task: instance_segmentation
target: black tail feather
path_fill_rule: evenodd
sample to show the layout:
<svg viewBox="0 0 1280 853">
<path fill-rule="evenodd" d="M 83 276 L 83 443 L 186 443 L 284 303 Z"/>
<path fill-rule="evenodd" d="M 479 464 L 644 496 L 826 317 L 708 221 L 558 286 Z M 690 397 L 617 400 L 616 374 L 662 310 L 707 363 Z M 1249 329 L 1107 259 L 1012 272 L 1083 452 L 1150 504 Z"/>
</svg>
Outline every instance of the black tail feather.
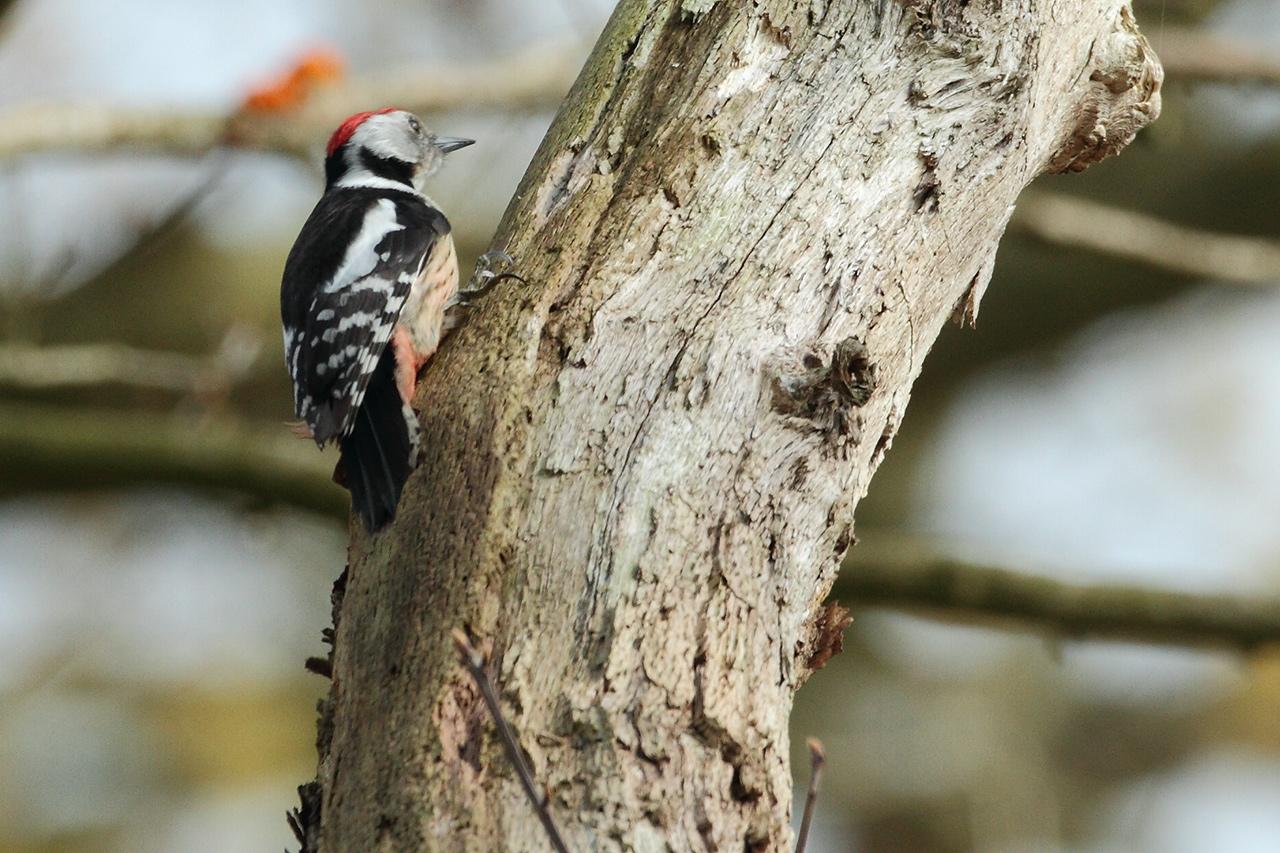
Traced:
<svg viewBox="0 0 1280 853">
<path fill-rule="evenodd" d="M 396 387 L 394 355 L 391 347 L 386 347 L 370 380 L 351 432 L 340 440 L 343 467 L 353 506 L 370 534 L 377 532 L 394 518 L 402 491 L 412 468 L 410 427 L 405 418 L 405 409 Z"/>
</svg>

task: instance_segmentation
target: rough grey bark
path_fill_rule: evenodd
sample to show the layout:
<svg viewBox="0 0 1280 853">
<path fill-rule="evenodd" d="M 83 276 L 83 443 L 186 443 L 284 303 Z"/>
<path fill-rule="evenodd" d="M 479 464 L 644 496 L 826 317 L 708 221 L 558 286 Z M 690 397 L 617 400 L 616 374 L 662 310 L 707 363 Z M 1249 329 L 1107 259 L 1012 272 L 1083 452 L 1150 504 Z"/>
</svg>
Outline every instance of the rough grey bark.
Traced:
<svg viewBox="0 0 1280 853">
<path fill-rule="evenodd" d="M 529 285 L 503 284 L 429 366 L 419 399 L 429 454 L 409 485 L 397 524 L 372 541 L 356 532 L 336 630 L 332 693 L 322 712 L 318 783 L 306 789 L 303 829 L 319 850 L 546 850 L 546 843 L 497 744 L 478 695 L 450 647 L 449 629 L 461 625 L 492 653 L 494 679 L 573 850 L 782 850 L 789 842 L 788 716 L 794 692 L 829 651 L 834 618 L 820 606 L 852 537 L 853 509 L 893 438 L 924 356 L 948 316 L 973 315 L 1018 192 L 1040 172 L 1077 170 L 1123 147 L 1158 112 L 1161 69 L 1119 0 L 622 0 L 514 199 L 496 241 L 516 257 Z"/>
</svg>

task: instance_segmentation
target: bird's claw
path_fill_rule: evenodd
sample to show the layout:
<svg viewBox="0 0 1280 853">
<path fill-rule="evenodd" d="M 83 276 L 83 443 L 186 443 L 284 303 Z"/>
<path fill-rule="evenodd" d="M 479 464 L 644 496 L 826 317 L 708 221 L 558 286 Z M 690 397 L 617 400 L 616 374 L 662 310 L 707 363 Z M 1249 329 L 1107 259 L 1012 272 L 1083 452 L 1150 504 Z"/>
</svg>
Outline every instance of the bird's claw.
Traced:
<svg viewBox="0 0 1280 853">
<path fill-rule="evenodd" d="M 446 309 L 443 328 L 443 333 L 447 335 L 462 325 L 473 304 L 496 284 L 505 279 L 515 279 L 525 284 L 525 279 L 512 271 L 515 263 L 511 256 L 500 250 L 492 250 L 480 256 L 477 261 L 475 269 L 465 286 L 460 289 Z"/>
<path fill-rule="evenodd" d="M 473 300 L 487 291 L 495 284 L 505 279 L 512 278 L 524 283 L 524 279 L 513 271 L 515 262 L 510 255 L 501 250 L 491 250 L 478 258 L 475 268 L 465 287 L 459 291 L 459 301 L 465 303 Z"/>
</svg>

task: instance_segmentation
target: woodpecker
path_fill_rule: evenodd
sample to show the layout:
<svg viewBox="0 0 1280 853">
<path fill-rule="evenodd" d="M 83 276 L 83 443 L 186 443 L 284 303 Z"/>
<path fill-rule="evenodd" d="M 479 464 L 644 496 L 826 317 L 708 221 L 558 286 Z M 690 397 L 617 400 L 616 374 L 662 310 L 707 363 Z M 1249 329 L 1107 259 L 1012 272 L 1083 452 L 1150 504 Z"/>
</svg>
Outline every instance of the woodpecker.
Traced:
<svg viewBox="0 0 1280 853">
<path fill-rule="evenodd" d="M 417 461 L 420 427 L 411 402 L 420 368 L 433 355 L 445 330 L 445 312 L 458 298 L 458 267 L 449 221 L 422 189 L 425 180 L 439 170 L 447 153 L 472 144 L 473 140 L 433 135 L 411 112 L 390 108 L 351 115 L 333 132 L 326 149 L 324 193 L 302 228 L 286 260 L 280 291 L 286 367 L 292 377 L 295 409 L 301 431 L 322 447 L 336 441 L 342 455 L 334 476 L 350 490 L 353 507 L 370 534 L 393 520 L 404 484 Z"/>
</svg>

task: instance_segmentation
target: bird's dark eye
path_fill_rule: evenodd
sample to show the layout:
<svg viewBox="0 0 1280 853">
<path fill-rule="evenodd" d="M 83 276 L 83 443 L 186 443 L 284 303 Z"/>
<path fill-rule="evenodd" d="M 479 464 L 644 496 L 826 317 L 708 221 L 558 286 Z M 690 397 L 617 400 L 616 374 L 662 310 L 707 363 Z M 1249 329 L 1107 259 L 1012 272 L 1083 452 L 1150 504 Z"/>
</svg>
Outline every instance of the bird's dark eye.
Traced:
<svg viewBox="0 0 1280 853">
<path fill-rule="evenodd" d="M 410 116 L 408 120 L 408 123 L 411 129 L 416 133 L 420 133 L 422 130 L 422 126 L 420 121 L 416 117 Z"/>
</svg>

